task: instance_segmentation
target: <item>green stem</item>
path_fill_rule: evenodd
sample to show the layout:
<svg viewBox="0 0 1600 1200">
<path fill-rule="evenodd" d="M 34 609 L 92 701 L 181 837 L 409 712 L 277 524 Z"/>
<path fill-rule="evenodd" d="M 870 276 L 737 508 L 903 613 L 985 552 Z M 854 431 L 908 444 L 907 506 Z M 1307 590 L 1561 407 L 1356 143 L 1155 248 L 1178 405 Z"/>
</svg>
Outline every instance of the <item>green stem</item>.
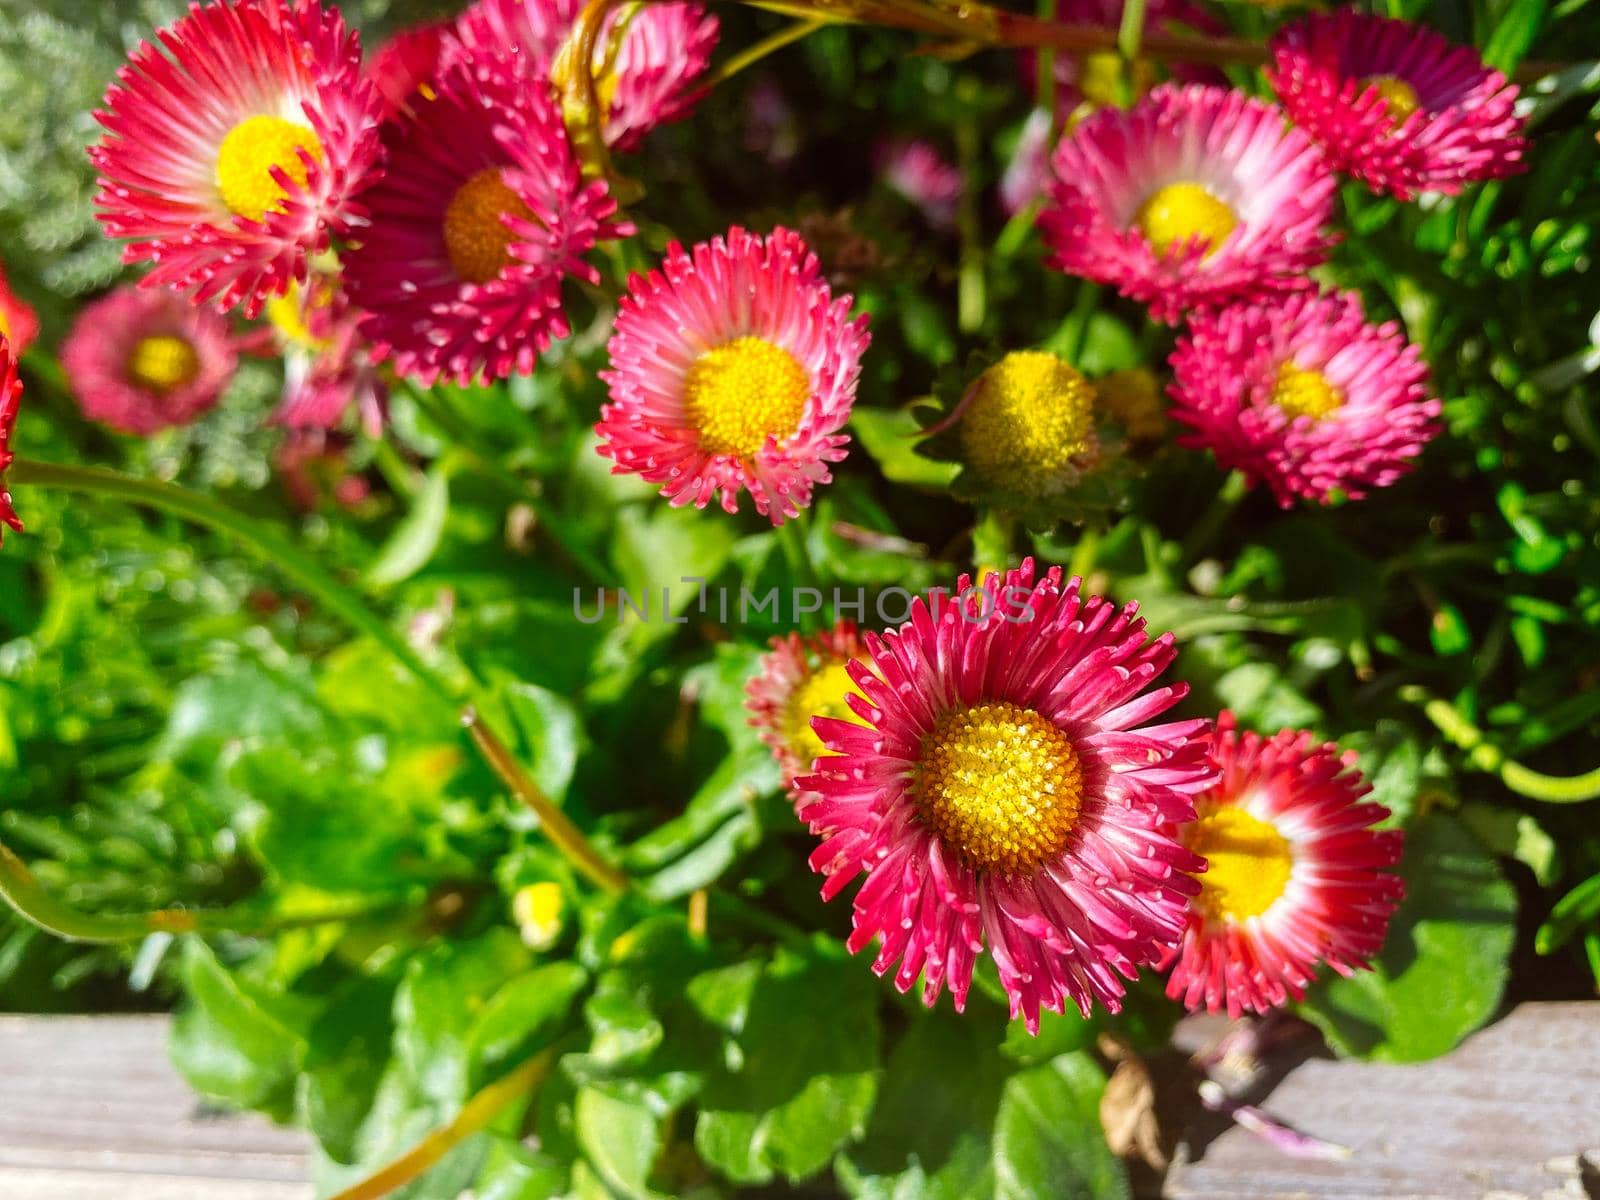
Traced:
<svg viewBox="0 0 1600 1200">
<path fill-rule="evenodd" d="M 1409 686 L 1399 689 L 1399 698 L 1418 706 L 1447 739 L 1465 752 L 1469 763 L 1478 769 L 1498 776 L 1511 791 L 1526 798 L 1548 803 L 1576 803 L 1600 798 L 1600 768 L 1575 776 L 1557 777 L 1536 772 L 1506 757 L 1503 751 L 1486 740 L 1484 733 L 1449 702 L 1433 696 L 1422 687 Z"/>
<path fill-rule="evenodd" d="M 1068 569 L 1068 576 L 1087 580 L 1096 562 L 1102 538 L 1102 532 L 1096 528 L 1086 527 L 1082 531 L 1079 539 L 1073 550 Z"/>
<path fill-rule="evenodd" d="M 6 846 L 0 843 L 0 898 L 25 920 L 66 941 L 89 943 L 114 943 L 139 940 L 154 933 L 232 933 L 254 937 L 288 929 L 359 919 L 398 909 L 398 901 L 366 902 L 311 913 L 297 914 L 265 913 L 244 908 L 196 910 L 175 907 L 122 916 L 85 913 L 48 894 L 20 859 Z"/>
<path fill-rule="evenodd" d="M 1248 479 L 1240 470 L 1232 470 L 1224 480 L 1208 507 L 1196 521 L 1182 545 L 1181 564 L 1186 568 L 1194 563 L 1207 548 L 1234 512 L 1248 491 Z"/>
<path fill-rule="evenodd" d="M 796 21 L 732 57 L 706 76 L 702 85 L 703 90 L 708 90 L 724 82 L 773 53 L 804 38 L 831 23 L 821 17 Z"/>
<path fill-rule="evenodd" d="M 335 1194 L 330 1200 L 379 1200 L 418 1178 L 437 1164 L 457 1145 L 485 1128 L 515 1100 L 532 1094 L 548 1074 L 557 1057 L 553 1047 L 540 1052 L 498 1080 L 486 1086 L 469 1098 L 455 1118 L 429 1133 L 411 1149 L 359 1182 Z"/>
<path fill-rule="evenodd" d="M 629 879 L 602 855 L 563 812 L 546 796 L 493 730 L 481 720 L 475 709 L 468 707 L 462 714 L 462 723 L 485 761 L 516 798 L 536 815 L 547 837 L 575 868 L 600 887 L 613 893 L 627 890 Z"/>
<path fill-rule="evenodd" d="M 266 561 L 291 582 L 357 630 L 372 638 L 441 700 L 454 708 L 463 699 L 458 689 L 422 661 L 400 635 L 372 611 L 361 598 L 303 552 L 292 541 L 268 525 L 236 511 L 207 496 L 159 481 L 136 478 L 103 468 L 46 463 L 19 459 L 7 471 L 11 484 L 42 486 L 102 495 L 157 509 L 232 537 Z"/>
<path fill-rule="evenodd" d="M 1100 286 L 1084 278 L 1077 285 L 1073 308 L 1065 319 L 1062 343 L 1062 357 L 1076 367 L 1087 340 L 1090 322 L 1097 307 L 1100 295 Z"/>
<path fill-rule="evenodd" d="M 978 190 L 973 181 L 979 177 L 980 136 L 976 122 L 969 118 L 957 122 L 955 129 L 955 140 L 963 185 L 957 216 L 960 251 L 957 302 L 957 328 L 964 334 L 974 334 L 981 328 L 987 307 L 984 248 Z"/>
<path fill-rule="evenodd" d="M 1137 59 L 1140 52 L 1145 21 L 1146 0 L 1124 0 L 1118 37 L 1118 49 L 1125 62 L 1130 63 Z"/>
<path fill-rule="evenodd" d="M 407 393 L 419 410 L 445 433 L 471 464 L 515 499 L 533 509 L 538 518 L 538 527 L 548 532 L 566 558 L 585 573 L 592 582 L 604 587 L 615 586 L 614 574 L 584 547 L 570 524 L 556 514 L 544 496 L 523 479 L 502 465 L 494 451 L 484 445 L 474 432 L 429 389 L 409 386 Z"/>
</svg>

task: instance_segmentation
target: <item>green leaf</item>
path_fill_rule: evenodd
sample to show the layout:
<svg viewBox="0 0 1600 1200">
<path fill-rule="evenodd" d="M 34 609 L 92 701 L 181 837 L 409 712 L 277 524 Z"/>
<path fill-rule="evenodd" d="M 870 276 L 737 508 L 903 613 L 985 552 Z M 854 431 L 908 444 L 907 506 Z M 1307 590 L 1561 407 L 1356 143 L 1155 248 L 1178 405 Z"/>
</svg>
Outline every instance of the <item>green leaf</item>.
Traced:
<svg viewBox="0 0 1600 1200">
<path fill-rule="evenodd" d="M 498 991 L 531 966 L 531 955 L 512 931 L 499 926 L 470 941 L 444 943 L 410 961 L 395 1000 L 395 1052 L 421 1093 L 444 1109 L 452 1109 L 469 1095 L 475 1053 L 500 1045 L 503 1023 L 483 1034 L 479 1030 L 480 1020 Z"/>
<path fill-rule="evenodd" d="M 1484 46 L 1482 56 L 1486 64 L 1504 73 L 1510 73 L 1523 59 L 1543 28 L 1549 0 L 1513 0 L 1501 11 L 1499 20 Z"/>
<path fill-rule="evenodd" d="M 405 518 L 400 521 L 365 573 L 365 583 L 374 588 L 390 587 L 415 575 L 431 560 L 441 541 L 450 507 L 447 460 L 442 460 L 429 471 L 422 487 L 417 493 Z"/>
<path fill-rule="evenodd" d="M 555 1200 L 566 1192 L 569 1170 L 552 1156 L 508 1137 L 492 1136 L 488 1140 L 489 1148 L 483 1167 L 475 1183 L 473 1194 L 477 1200 Z"/>
<path fill-rule="evenodd" d="M 1245 725 L 1270 733 L 1283 728 L 1301 728 L 1318 725 L 1321 711 L 1288 682 L 1276 666 L 1260 661 L 1237 666 L 1217 680 L 1215 687 L 1216 694 L 1228 708 L 1234 711 Z"/>
<path fill-rule="evenodd" d="M 576 963 L 558 962 L 538 968 L 505 984 L 492 996 L 479 1015 L 467 1041 L 467 1055 L 473 1069 L 472 1091 L 486 1082 L 486 1078 L 520 1062 L 550 1040 L 564 1026 L 577 1018 L 576 998 L 587 982 L 587 972 Z"/>
<path fill-rule="evenodd" d="M 391 1011 L 394 987 L 390 979 L 363 979 L 337 996 L 311 1027 L 300 1090 L 300 1110 L 327 1157 L 342 1164 L 355 1163 L 360 1155 L 357 1144 L 362 1124 L 373 1105 L 389 1054 L 392 1032 Z"/>
<path fill-rule="evenodd" d="M 185 945 L 181 973 L 188 1002 L 175 1019 L 170 1050 L 173 1063 L 191 1086 L 207 1097 L 233 1106 L 262 1109 L 285 1119 L 292 1105 L 294 1080 L 307 1047 L 302 1029 L 309 1017 L 305 1002 L 296 1003 L 254 988 L 222 965 L 201 938 L 188 938 Z"/>
<path fill-rule="evenodd" d="M 1552 953 L 1577 932 L 1600 918 L 1600 874 L 1596 874 L 1571 889 L 1554 906 L 1548 919 L 1537 932 L 1535 944 L 1540 955 Z"/>
<path fill-rule="evenodd" d="M 1048 1064 L 1021 1072 L 1006 1083 L 994 1129 L 995 1200 L 1033 1200 L 1045 1196 L 1076 1200 L 1122 1200 L 1131 1194 L 1123 1167 L 1107 1146 L 1099 1119 L 1099 1102 L 1106 1080 L 1088 1053 L 1076 1052 L 1059 1057 Z"/>
<path fill-rule="evenodd" d="M 524 762 L 528 764 L 535 780 L 546 795 L 557 802 L 564 797 L 580 757 L 588 748 L 588 739 L 578 710 L 569 700 L 542 687 L 524 682 L 510 682 L 501 693 L 521 736 Z"/>
<path fill-rule="evenodd" d="M 647 1179 L 659 1148 L 660 1134 L 658 1119 L 644 1102 L 619 1097 L 599 1087 L 585 1087 L 578 1092 L 575 1107 L 575 1123 L 577 1139 L 588 1161 L 609 1186 L 631 1200 L 654 1200 L 657 1194 L 648 1187 Z"/>
<path fill-rule="evenodd" d="M 764 1184 L 778 1175 L 797 1181 L 822 1170 L 839 1147 L 862 1136 L 877 1090 L 878 1050 L 877 988 L 871 974 L 820 942 L 811 954 L 779 949 L 750 992 L 747 1011 L 725 1011 L 731 1041 L 728 1065 L 708 1076 L 695 1129 L 695 1145 L 704 1159 L 737 1183 Z"/>
<path fill-rule="evenodd" d="M 910 409 L 883 410 L 857 407 L 852 413 L 850 425 L 885 477 L 892 482 L 913 486 L 943 489 L 949 486 L 961 469 L 961 463 L 935 460 L 917 452 L 918 439 L 924 432 Z"/>
<path fill-rule="evenodd" d="M 1515 892 L 1502 878 L 1491 854 L 1452 816 L 1434 812 L 1409 830 L 1400 870 L 1408 894 L 1391 922 L 1386 942 L 1372 969 L 1347 978 L 1331 977 L 1313 989 L 1301 1008 L 1340 1053 L 1389 1061 L 1414 1061 L 1443 1054 L 1495 1014 L 1507 976 L 1516 912 Z"/>
<path fill-rule="evenodd" d="M 1013 1066 L 997 1050 L 997 1024 L 941 1008 L 916 1016 L 890 1056 L 865 1140 L 847 1153 L 857 1179 L 856 1195 L 893 1194 L 892 1179 L 924 1198 L 955 1200 L 994 1189 L 990 1168 L 990 1139 L 1005 1081 Z"/>
</svg>

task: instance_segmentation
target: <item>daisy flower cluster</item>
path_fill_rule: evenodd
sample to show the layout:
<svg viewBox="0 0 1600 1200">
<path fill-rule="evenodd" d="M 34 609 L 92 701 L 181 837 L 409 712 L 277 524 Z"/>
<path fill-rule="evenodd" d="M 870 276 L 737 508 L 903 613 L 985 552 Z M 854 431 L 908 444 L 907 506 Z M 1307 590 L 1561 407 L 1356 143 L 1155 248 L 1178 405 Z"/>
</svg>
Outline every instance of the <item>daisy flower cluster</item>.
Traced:
<svg viewBox="0 0 1600 1200">
<path fill-rule="evenodd" d="M 1233 717 L 1157 720 L 1186 697 L 1186 684 L 1157 682 L 1177 654 L 1171 634 L 1150 638 L 1133 602 L 1120 607 L 1028 559 L 1018 568 L 917 601 L 901 627 L 874 635 L 845 622 L 818 634 L 777 637 L 747 687 L 749 716 L 779 763 L 798 817 L 820 841 L 810 860 L 831 900 L 857 880 L 849 949 L 877 947 L 872 969 L 932 1005 L 947 988 L 962 1011 L 980 954 L 991 956 L 1015 1018 L 1037 1033 L 1042 1012 L 1117 1010 L 1141 968 L 1168 973 L 1167 993 L 1193 1009 L 1263 1012 L 1302 996 L 1319 963 L 1348 975 L 1376 954 L 1403 888 L 1393 873 L 1403 835 L 1373 827 L 1388 817 L 1347 755 L 1301 731 L 1266 737 L 1238 731 Z"/>
<path fill-rule="evenodd" d="M 1209 82 L 1175 81 L 1152 87 L 1127 109 L 1106 102 L 1075 113 L 1052 154 L 1039 225 L 1056 268 L 1114 289 L 1146 307 L 1154 321 L 1183 326 L 1172 359 L 1172 418 L 1189 429 L 1180 443 L 1213 451 L 1219 462 L 1268 487 L 1283 505 L 1357 498 L 1404 475 L 1440 426 L 1424 363 L 1397 323 L 1369 321 L 1357 293 L 1329 291 L 1314 278 L 1333 244 L 1336 176 L 1340 171 L 1403 201 L 1518 171 L 1524 151 L 1513 86 L 1465 48 L 1409 23 L 1341 11 L 1291 22 L 1273 38 L 1268 76 L 1279 106 Z M 1025 169 L 1015 167 L 1002 189 L 1013 208 L 1026 201 Z M 1050 124 L 1035 119 L 1023 150 L 1037 158 Z"/>
<path fill-rule="evenodd" d="M 140 298 L 119 292 L 92 313 L 114 336 L 97 340 L 85 314 L 67 368 L 88 416 L 137 434 L 190 420 L 217 401 L 237 351 L 282 355 L 288 364 L 285 394 L 276 418 L 291 429 L 331 429 L 353 412 L 375 429 L 391 377 L 471 383 L 529 372 L 552 341 L 570 333 L 562 292 L 567 281 L 598 282 L 590 254 L 598 243 L 630 232 L 604 180 L 592 177 L 561 112 L 561 81 L 577 69 L 578 42 L 590 45 L 606 140 L 616 150 L 635 149 L 652 128 L 689 112 L 717 36 L 717 21 L 694 3 L 662 4 L 612 17 L 593 39 L 580 39 L 580 5 L 569 0 L 479 0 L 453 20 L 404 31 L 368 59 L 337 7 L 312 0 L 210 0 L 135 48 L 96 114 L 106 133 L 89 153 L 99 173 L 98 216 L 107 235 L 124 241 L 124 261 L 146 267 Z M 223 319 L 231 312 L 270 323 L 258 332 L 236 336 Z M 31 332 L 24 322 L 11 336 L 22 345 Z"/>
</svg>

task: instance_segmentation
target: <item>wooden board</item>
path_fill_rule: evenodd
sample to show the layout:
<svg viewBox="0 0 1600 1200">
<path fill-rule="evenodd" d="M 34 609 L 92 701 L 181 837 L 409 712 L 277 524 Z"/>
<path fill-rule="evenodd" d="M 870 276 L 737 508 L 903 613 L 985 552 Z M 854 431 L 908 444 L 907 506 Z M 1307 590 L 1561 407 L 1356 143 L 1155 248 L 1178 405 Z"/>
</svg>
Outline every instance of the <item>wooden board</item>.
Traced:
<svg viewBox="0 0 1600 1200">
<path fill-rule="evenodd" d="M 1273 1117 L 1303 1132 L 1351 1148 L 1354 1157 L 1342 1162 L 1306 1162 L 1285 1156 L 1236 1126 L 1198 1148 L 1198 1159 L 1174 1167 L 1163 1194 L 1173 1200 L 1259 1200 L 1307 1197 L 1359 1200 L 1579 1200 L 1600 1196 L 1600 1002 L 1522 1005 L 1438 1061 L 1404 1065 L 1338 1062 L 1317 1057 L 1299 1064 L 1257 1104 Z"/>
<path fill-rule="evenodd" d="M 166 1047 L 168 1019 L 161 1016 L 73 1017 L 0 1017 L 0 1198 L 7 1200 L 311 1200 L 305 1136 L 254 1116 L 217 1113 L 204 1107 L 170 1067 Z"/>
</svg>

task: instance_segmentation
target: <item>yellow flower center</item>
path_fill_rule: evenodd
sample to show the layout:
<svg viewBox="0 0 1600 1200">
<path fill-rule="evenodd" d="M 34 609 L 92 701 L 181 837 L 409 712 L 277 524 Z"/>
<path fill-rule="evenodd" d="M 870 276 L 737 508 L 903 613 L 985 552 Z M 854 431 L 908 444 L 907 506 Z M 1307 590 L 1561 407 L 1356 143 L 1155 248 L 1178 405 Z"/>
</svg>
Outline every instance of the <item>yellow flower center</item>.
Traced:
<svg viewBox="0 0 1600 1200">
<path fill-rule="evenodd" d="M 276 167 L 301 188 L 307 183 L 308 168 L 300 153 L 302 149 L 320 163 L 324 151 L 312 128 L 276 116 L 256 115 L 238 123 L 223 139 L 216 165 L 216 179 L 224 203 L 235 214 L 258 222 L 270 211 L 282 211 L 287 191 L 272 175 Z"/>
<path fill-rule="evenodd" d="M 284 294 L 268 297 L 264 309 L 264 316 L 287 344 L 314 351 L 326 349 L 332 344 L 330 339 L 317 337 L 311 330 L 306 318 L 312 308 L 327 308 L 333 300 L 333 288 L 317 284 L 308 295 L 306 286 L 292 281 Z"/>
<path fill-rule="evenodd" d="M 564 906 L 563 894 L 558 884 L 546 881 L 523 886 L 514 893 L 512 904 L 513 916 L 525 943 L 535 950 L 548 949 L 560 936 Z"/>
<path fill-rule="evenodd" d="M 1154 373 L 1147 368 L 1137 367 L 1112 372 L 1098 379 L 1094 386 L 1105 411 L 1124 428 L 1130 438 L 1138 440 L 1156 440 L 1165 433 L 1166 423 L 1160 385 Z"/>
<path fill-rule="evenodd" d="M 782 443 L 797 431 L 811 390 L 809 375 L 797 359 L 781 347 L 755 336 L 743 336 L 702 354 L 689 369 L 684 384 L 684 398 L 689 419 L 697 429 L 701 446 L 710 453 L 747 459 L 755 456 L 771 437 Z"/>
<path fill-rule="evenodd" d="M 189 341 L 170 335 L 156 335 L 141 339 L 135 346 L 127 364 L 127 372 L 132 381 L 151 391 L 163 393 L 192 382 L 201 367 L 198 355 Z"/>
<path fill-rule="evenodd" d="M 1392 120 L 1397 124 L 1404 121 L 1407 117 L 1421 108 L 1420 100 L 1414 88 L 1403 79 L 1393 75 L 1377 75 L 1362 80 L 1364 86 L 1376 88 Z"/>
<path fill-rule="evenodd" d="M 801 760 L 807 763 L 830 752 L 809 722 L 814 715 L 861 723 L 846 701 L 846 696 L 859 692 L 848 670 L 848 659 L 826 663 L 813 672 L 794 689 L 787 706 L 785 732 L 790 747 Z"/>
<path fill-rule="evenodd" d="M 1213 253 L 1236 227 L 1239 219 L 1233 209 L 1200 184 L 1184 181 L 1162 187 L 1147 198 L 1135 215 L 1134 222 L 1154 249 L 1163 253 L 1197 240 L 1207 248 L 1206 255 Z"/>
<path fill-rule="evenodd" d="M 11 339 L 11 332 L 9 316 L 4 307 L 0 307 L 0 337 L 8 341 Z"/>
<path fill-rule="evenodd" d="M 534 215 L 512 188 L 505 183 L 500 169 L 491 167 L 478 171 L 459 187 L 447 206 L 443 226 L 443 234 L 447 255 L 458 276 L 465 281 L 481 285 L 493 280 L 513 261 L 508 247 L 523 239 L 505 224 L 501 217 L 508 215 L 531 221 Z"/>
<path fill-rule="evenodd" d="M 1323 420 L 1343 404 L 1343 394 L 1319 371 L 1299 368 L 1291 362 L 1285 362 L 1280 367 L 1270 398 L 1271 402 L 1292 418 L 1308 416 L 1317 421 Z"/>
<path fill-rule="evenodd" d="M 1284 892 L 1290 878 L 1294 860 L 1290 844 L 1272 826 L 1234 805 L 1201 804 L 1198 819 L 1183 829 L 1183 841 L 1192 852 L 1207 859 L 1208 869 L 1198 877 L 1202 890 L 1194 902 L 1210 923 L 1238 923 L 1266 912 Z"/>
<path fill-rule="evenodd" d="M 981 375 L 962 415 L 960 429 L 964 456 L 975 472 L 986 482 L 1036 496 L 1058 492 L 1076 478 L 1078 461 L 1095 449 L 1097 442 L 1093 418 L 1095 390 L 1073 367 L 1054 354 L 1041 351 L 1011 352 Z"/>
<path fill-rule="evenodd" d="M 1066 734 L 1039 713 L 1005 702 L 985 702 L 944 715 L 922 742 L 922 756 L 912 775 L 911 792 L 923 818 L 944 844 L 973 869 L 1009 875 L 1026 874 L 1058 855 L 1066 847 L 1082 805 L 1083 777 L 1078 755 Z"/>
</svg>

